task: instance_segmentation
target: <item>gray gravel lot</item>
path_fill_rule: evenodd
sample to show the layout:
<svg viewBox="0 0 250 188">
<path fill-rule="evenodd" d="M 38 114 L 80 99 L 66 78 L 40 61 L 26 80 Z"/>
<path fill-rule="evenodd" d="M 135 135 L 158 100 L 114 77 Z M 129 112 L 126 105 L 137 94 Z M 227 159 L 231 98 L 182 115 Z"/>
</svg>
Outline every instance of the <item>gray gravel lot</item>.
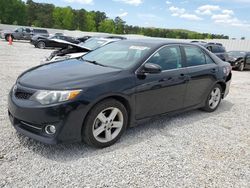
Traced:
<svg viewBox="0 0 250 188">
<path fill-rule="evenodd" d="M 214 113 L 207 113 L 197 110 L 152 121 L 128 130 L 119 142 L 113 146 L 100 150 L 91 148 L 81 143 L 50 146 L 42 144 L 18 134 L 11 125 L 7 116 L 7 95 L 17 76 L 27 68 L 37 65 L 43 57 L 50 54 L 51 50 L 43 50 L 37 49 L 25 42 L 14 42 L 14 46 L 9 46 L 6 42 L 0 41 L 0 123 L 0 187 L 120 187 L 228 187 L 250 187 L 250 108 L 250 71 L 240 72 L 233 71 L 233 79 L 230 94 L 222 103 L 218 110 Z"/>
</svg>

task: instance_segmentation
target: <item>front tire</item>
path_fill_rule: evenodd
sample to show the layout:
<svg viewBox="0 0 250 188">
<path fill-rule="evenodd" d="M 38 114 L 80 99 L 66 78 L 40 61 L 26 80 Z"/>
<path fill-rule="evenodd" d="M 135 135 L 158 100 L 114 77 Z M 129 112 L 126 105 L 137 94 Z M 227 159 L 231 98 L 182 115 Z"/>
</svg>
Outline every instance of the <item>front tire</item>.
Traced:
<svg viewBox="0 0 250 188">
<path fill-rule="evenodd" d="M 126 109 L 123 104 L 118 101 L 114 99 L 109 99 L 101 102 L 94 106 L 92 110 L 89 113 L 84 124 L 82 136 L 83 136 L 83 141 L 89 145 L 94 147 L 101 148 L 107 147 L 112 145 L 117 141 L 118 141 L 126 129 L 128 122 L 128 114 Z"/>
<path fill-rule="evenodd" d="M 45 49 L 46 45 L 45 42 L 40 41 L 40 42 L 37 43 L 36 47 L 40 49 Z"/>
<path fill-rule="evenodd" d="M 202 108 L 202 110 L 209 112 L 214 112 L 218 107 L 221 101 L 222 97 L 222 87 L 218 84 L 216 84 L 210 92 L 207 98 L 205 107 Z"/>
</svg>

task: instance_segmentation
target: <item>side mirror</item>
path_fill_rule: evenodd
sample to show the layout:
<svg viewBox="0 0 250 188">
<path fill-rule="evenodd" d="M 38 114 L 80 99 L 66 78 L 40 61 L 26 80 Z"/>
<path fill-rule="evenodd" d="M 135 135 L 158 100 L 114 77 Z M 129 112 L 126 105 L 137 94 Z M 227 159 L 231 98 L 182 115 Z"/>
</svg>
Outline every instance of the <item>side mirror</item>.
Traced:
<svg viewBox="0 0 250 188">
<path fill-rule="evenodd" d="M 146 63 L 143 68 L 142 71 L 142 73 L 157 74 L 161 72 L 162 70 L 161 66 L 160 66 L 156 64 L 150 63 Z"/>
</svg>

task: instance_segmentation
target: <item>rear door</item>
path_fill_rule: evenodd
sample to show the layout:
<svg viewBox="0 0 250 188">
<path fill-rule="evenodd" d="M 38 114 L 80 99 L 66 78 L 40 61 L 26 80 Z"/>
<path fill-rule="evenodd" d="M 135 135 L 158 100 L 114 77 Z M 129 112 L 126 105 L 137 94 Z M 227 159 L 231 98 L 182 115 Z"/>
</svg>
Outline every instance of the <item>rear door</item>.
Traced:
<svg viewBox="0 0 250 188">
<path fill-rule="evenodd" d="M 136 98 L 136 119 L 140 119 L 169 112 L 181 109 L 183 106 L 183 102 L 185 94 L 186 86 L 186 70 L 183 66 L 183 60 L 180 48 L 177 44 L 174 46 L 167 46 L 162 48 L 153 55 L 146 63 L 152 63 L 161 66 L 162 72 L 158 74 L 146 74 L 145 77 L 137 77 Z"/>
<path fill-rule="evenodd" d="M 209 57 L 204 50 L 200 48 L 195 46 L 191 46 L 185 45 L 187 46 L 183 46 L 183 50 L 186 57 L 186 61 L 185 65 L 187 68 L 187 74 L 189 78 L 189 81 L 187 85 L 186 95 L 184 99 L 184 107 L 191 107 L 199 104 L 204 101 L 205 98 L 207 97 L 211 87 L 213 86 L 217 79 L 216 78 L 219 70 L 217 64 L 215 64 L 213 60 Z"/>
</svg>

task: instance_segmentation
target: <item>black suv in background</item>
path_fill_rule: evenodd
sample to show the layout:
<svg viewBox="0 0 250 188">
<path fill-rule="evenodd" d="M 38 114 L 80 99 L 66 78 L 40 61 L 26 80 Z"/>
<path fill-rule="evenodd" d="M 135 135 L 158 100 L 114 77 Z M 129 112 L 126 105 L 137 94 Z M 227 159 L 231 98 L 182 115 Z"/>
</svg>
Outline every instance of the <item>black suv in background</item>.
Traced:
<svg viewBox="0 0 250 188">
<path fill-rule="evenodd" d="M 31 40 L 31 44 L 32 44 L 37 48 L 42 48 L 40 49 L 49 48 L 64 48 L 68 47 L 68 44 L 62 43 L 55 40 L 56 39 L 57 39 L 69 42 L 69 43 L 78 44 L 81 42 L 81 41 L 75 38 L 69 36 L 59 35 L 55 35 L 47 38 L 41 38 L 41 37 L 36 40 L 34 38 Z"/>
<path fill-rule="evenodd" d="M 202 41 L 191 41 L 191 43 L 196 43 L 204 47 L 216 55 L 222 60 L 225 61 L 229 61 L 229 56 L 227 52 L 226 51 L 225 47 L 220 43 L 215 43 L 209 42 L 209 43 Z"/>
</svg>

